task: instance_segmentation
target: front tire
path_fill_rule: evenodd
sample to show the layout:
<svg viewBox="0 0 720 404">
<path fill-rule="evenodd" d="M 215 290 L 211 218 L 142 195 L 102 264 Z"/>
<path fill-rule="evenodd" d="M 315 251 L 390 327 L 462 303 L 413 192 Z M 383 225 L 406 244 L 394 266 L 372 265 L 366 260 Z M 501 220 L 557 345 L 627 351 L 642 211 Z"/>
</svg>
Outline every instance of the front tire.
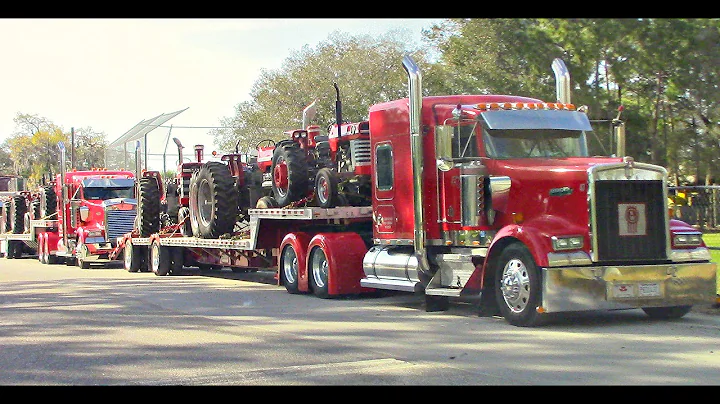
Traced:
<svg viewBox="0 0 720 404">
<path fill-rule="evenodd" d="M 89 269 L 90 267 L 90 263 L 91 262 L 87 261 L 87 257 L 89 254 L 88 248 L 84 243 L 79 246 L 79 250 L 77 258 L 77 265 L 82 269 Z"/>
<path fill-rule="evenodd" d="M 677 319 L 683 317 L 691 311 L 693 306 L 691 304 L 686 306 L 660 307 L 647 307 L 641 308 L 649 318 L 662 320 Z"/>
<path fill-rule="evenodd" d="M 507 322 L 512 325 L 524 327 L 532 327 L 541 324 L 542 317 L 537 310 L 541 302 L 541 282 L 539 270 L 529 250 L 521 243 L 515 242 L 505 247 L 496 263 L 495 278 L 495 296 L 500 312 Z"/>
<path fill-rule="evenodd" d="M 339 205 L 338 192 L 338 181 L 337 174 L 329 168 L 322 168 L 317 172 L 315 183 L 315 195 L 318 205 L 323 208 L 332 208 Z"/>
</svg>

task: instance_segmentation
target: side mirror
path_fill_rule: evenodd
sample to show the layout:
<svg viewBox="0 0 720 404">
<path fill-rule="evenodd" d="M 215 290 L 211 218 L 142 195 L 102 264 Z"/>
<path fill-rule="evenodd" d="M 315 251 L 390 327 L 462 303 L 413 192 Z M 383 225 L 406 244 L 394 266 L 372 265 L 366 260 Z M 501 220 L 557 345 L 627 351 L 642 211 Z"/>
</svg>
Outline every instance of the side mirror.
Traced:
<svg viewBox="0 0 720 404">
<path fill-rule="evenodd" d="M 436 166 L 442 171 L 447 171 L 451 169 L 454 164 L 452 160 L 452 144 L 454 127 L 449 125 L 440 125 L 435 127 L 435 144 Z"/>
</svg>

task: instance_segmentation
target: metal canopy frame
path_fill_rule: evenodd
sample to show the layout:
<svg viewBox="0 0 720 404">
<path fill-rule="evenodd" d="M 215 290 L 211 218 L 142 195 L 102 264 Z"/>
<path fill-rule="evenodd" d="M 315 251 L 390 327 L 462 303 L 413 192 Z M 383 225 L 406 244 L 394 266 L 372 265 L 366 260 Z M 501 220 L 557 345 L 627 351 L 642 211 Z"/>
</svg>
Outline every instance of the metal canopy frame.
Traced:
<svg viewBox="0 0 720 404">
<path fill-rule="evenodd" d="M 147 135 L 155 129 L 159 127 L 171 119 L 188 109 L 190 107 L 184 109 L 169 113 L 164 113 L 152 118 L 143 120 L 138 123 L 133 127 L 108 145 L 108 150 L 121 145 L 122 145 L 126 157 L 128 152 L 127 145 L 128 143 L 142 139 L 145 146 L 143 157 L 144 168 L 147 169 Z M 127 160 L 125 165 L 127 167 Z"/>
</svg>

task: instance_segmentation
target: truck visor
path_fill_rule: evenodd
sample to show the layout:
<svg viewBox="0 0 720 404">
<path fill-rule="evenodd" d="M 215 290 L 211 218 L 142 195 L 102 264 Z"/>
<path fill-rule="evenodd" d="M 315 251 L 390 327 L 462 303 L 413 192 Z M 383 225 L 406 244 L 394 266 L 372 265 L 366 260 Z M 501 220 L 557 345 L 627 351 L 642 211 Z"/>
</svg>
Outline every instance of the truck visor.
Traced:
<svg viewBox="0 0 720 404">
<path fill-rule="evenodd" d="M 585 113 L 575 111 L 553 110 L 499 110 L 497 111 L 486 111 L 481 113 L 482 118 L 487 122 L 489 129 L 551 129 L 568 130 L 591 131 L 593 130 Z"/>
<path fill-rule="evenodd" d="M 123 188 L 134 187 L 135 179 L 119 178 L 87 178 L 82 180 L 83 187 L 88 188 Z"/>
</svg>

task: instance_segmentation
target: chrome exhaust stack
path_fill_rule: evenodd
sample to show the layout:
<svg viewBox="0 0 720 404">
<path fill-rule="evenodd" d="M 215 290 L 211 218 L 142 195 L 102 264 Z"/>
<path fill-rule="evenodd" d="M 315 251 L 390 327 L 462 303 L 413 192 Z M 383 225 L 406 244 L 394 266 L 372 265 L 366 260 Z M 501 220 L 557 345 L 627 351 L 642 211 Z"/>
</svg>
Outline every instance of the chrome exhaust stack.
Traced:
<svg viewBox="0 0 720 404">
<path fill-rule="evenodd" d="M 422 76 L 419 68 L 410 56 L 405 56 L 403 60 L 403 66 L 408 75 L 409 97 L 409 117 L 411 144 L 411 154 L 413 178 L 414 236 L 413 245 L 418 264 L 418 270 L 431 277 L 431 273 L 425 246 L 426 240 L 426 233 L 424 228 L 423 193 L 422 183 L 423 179 L 423 140 L 421 130 L 422 86 Z"/>
<path fill-rule="evenodd" d="M 571 103 L 571 98 L 570 75 L 565 63 L 561 59 L 557 58 L 552 61 L 552 66 L 556 79 L 556 92 L 557 102 L 564 103 Z"/>
</svg>

